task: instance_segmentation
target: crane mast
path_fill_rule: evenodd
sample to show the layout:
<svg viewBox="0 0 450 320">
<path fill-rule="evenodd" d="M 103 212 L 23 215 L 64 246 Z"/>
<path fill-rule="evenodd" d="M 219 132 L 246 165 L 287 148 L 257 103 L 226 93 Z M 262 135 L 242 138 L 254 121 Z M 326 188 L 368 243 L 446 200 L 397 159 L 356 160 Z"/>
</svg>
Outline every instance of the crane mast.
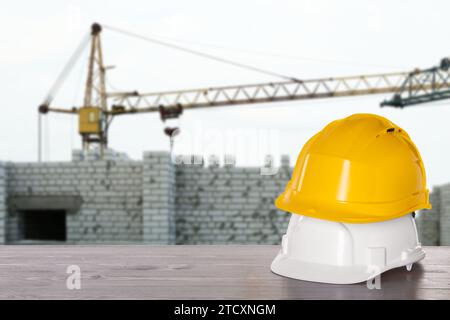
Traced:
<svg viewBox="0 0 450 320">
<path fill-rule="evenodd" d="M 79 132 L 82 138 L 83 149 L 88 150 L 92 144 L 99 144 L 102 158 L 108 143 L 108 128 L 113 118 L 118 115 L 158 112 L 163 120 L 179 117 L 184 110 L 204 108 L 300 100 L 394 93 L 393 98 L 382 102 L 381 106 L 403 107 L 411 105 L 450 98 L 450 62 L 449 58 L 444 58 L 438 66 L 423 70 L 416 69 L 408 72 L 401 72 L 301 80 L 294 78 L 290 80 L 266 83 L 159 92 L 141 93 L 137 91 L 115 92 L 107 92 L 105 86 L 105 67 L 103 63 L 103 55 L 100 35 L 103 28 L 95 22 L 91 27 L 90 38 L 90 50 L 87 77 L 83 105 L 79 107 L 63 108 L 50 106 L 54 94 L 49 94 L 44 102 L 39 107 L 40 114 L 51 112 L 73 114 L 78 115 L 79 121 Z"/>
<path fill-rule="evenodd" d="M 88 149 L 91 143 L 98 143 L 100 146 L 100 153 L 102 157 L 104 150 L 107 146 L 107 132 L 109 113 L 108 114 L 107 104 L 105 82 L 105 68 L 103 62 L 103 57 L 100 34 L 102 29 L 100 25 L 95 23 L 91 28 L 91 44 L 89 58 L 87 79 L 85 89 L 84 102 L 83 107 L 78 110 L 80 117 L 79 130 L 82 137 L 82 141 L 83 149 Z"/>
</svg>

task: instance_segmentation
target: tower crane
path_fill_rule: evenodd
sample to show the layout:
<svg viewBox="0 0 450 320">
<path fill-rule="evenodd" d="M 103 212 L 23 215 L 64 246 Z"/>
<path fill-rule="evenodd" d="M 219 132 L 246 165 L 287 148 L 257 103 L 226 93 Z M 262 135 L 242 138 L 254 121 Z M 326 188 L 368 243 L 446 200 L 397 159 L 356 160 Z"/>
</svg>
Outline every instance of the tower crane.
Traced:
<svg viewBox="0 0 450 320">
<path fill-rule="evenodd" d="M 108 129 L 113 117 L 132 114 L 158 112 L 162 121 L 180 116 L 184 110 L 286 101 L 341 97 L 394 93 L 393 97 L 382 102 L 381 106 L 403 107 L 450 98 L 450 58 L 444 58 L 438 66 L 422 70 L 416 68 L 412 71 L 311 79 L 300 79 L 277 74 L 198 52 L 153 39 L 153 42 L 197 54 L 241 67 L 246 67 L 256 71 L 281 77 L 284 81 L 241 85 L 158 92 L 141 92 L 137 91 L 111 92 L 106 91 L 105 80 L 107 67 L 104 66 L 101 39 L 102 26 L 95 22 L 91 27 L 90 33 L 85 37 L 65 67 L 43 102 L 39 107 L 39 116 L 52 112 L 78 115 L 79 123 L 79 132 L 82 138 L 83 149 L 87 150 L 93 144 L 99 144 L 101 157 L 108 144 Z M 85 88 L 83 105 L 69 108 L 53 106 L 52 100 L 73 65 L 88 44 L 90 48 L 87 78 Z M 116 28 L 104 27 L 136 37 L 143 37 Z M 39 160 L 41 160 L 41 128 L 39 124 Z"/>
</svg>

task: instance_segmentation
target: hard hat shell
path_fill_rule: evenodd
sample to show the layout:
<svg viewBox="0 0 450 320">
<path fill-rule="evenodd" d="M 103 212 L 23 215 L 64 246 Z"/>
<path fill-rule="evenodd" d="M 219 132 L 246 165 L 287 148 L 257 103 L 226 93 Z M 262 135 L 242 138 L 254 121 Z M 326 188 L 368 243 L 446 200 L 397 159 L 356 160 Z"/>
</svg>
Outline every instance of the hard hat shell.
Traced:
<svg viewBox="0 0 450 320">
<path fill-rule="evenodd" d="M 370 114 L 355 114 L 346 118 L 334 121 L 329 124 L 306 143 L 300 153 L 290 180 L 285 190 L 276 200 L 275 205 L 281 210 L 327 220 L 352 223 L 371 223 L 396 218 L 420 209 L 430 209 L 429 193 L 426 187 L 425 169 L 419 152 L 407 133 L 398 126 L 381 116 Z"/>
<path fill-rule="evenodd" d="M 390 220 L 365 224 L 343 223 L 318 219 L 292 213 L 287 232 L 282 239 L 282 248 L 270 266 L 274 273 L 291 278 L 310 281 L 338 284 L 348 284 L 362 282 L 373 278 L 385 271 L 405 265 L 409 271 L 412 267 L 412 264 L 424 258 L 425 254 L 418 240 L 417 231 L 414 219 L 411 214 Z"/>
</svg>

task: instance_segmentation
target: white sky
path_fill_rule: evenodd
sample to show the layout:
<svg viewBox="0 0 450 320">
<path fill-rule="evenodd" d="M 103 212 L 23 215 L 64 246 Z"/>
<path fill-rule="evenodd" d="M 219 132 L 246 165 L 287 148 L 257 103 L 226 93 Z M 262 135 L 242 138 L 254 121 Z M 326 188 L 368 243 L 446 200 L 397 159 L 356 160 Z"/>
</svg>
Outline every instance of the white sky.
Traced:
<svg viewBox="0 0 450 320">
<path fill-rule="evenodd" d="M 27 1 L 2 2 L 0 12 L 0 85 L 2 96 L 2 112 L 0 118 L 0 160 L 33 161 L 37 159 L 37 114 L 36 109 L 92 22 L 96 21 L 145 35 L 154 36 L 209 53 L 303 79 L 321 77 L 399 71 L 434 65 L 450 53 L 447 23 L 450 1 L 328 1 L 320 0 L 188 1 Z M 175 145 L 176 153 L 194 152 L 207 154 L 224 149 L 221 143 L 210 143 L 214 137 L 229 134 L 240 142 L 239 134 L 271 136 L 271 144 L 260 139 L 245 147 L 236 149 L 238 165 L 261 163 L 263 154 L 290 154 L 293 162 L 305 141 L 330 121 L 358 112 L 376 113 L 387 117 L 402 127 L 409 133 L 420 150 L 426 166 L 430 186 L 450 182 L 450 150 L 449 101 L 403 109 L 379 108 L 379 102 L 389 96 L 375 96 L 242 106 L 185 112 L 181 119 L 165 125 L 180 125 L 182 133 Z M 117 88 L 144 91 L 170 90 L 274 81 L 278 79 L 240 69 L 125 37 L 106 30 L 103 34 L 105 64 L 117 66 L 109 74 L 109 82 Z M 168 149 L 168 141 L 162 132 L 164 127 L 157 114 L 123 116 L 115 120 L 110 133 L 110 146 L 126 153 L 138 160 L 144 150 Z M 44 160 L 69 160 L 71 148 L 80 148 L 76 118 L 64 115 L 50 115 L 45 119 Z M 82 100 L 87 55 L 85 54 L 52 105 L 66 107 L 80 104 Z M 195 141 L 193 148 L 189 141 Z"/>
</svg>

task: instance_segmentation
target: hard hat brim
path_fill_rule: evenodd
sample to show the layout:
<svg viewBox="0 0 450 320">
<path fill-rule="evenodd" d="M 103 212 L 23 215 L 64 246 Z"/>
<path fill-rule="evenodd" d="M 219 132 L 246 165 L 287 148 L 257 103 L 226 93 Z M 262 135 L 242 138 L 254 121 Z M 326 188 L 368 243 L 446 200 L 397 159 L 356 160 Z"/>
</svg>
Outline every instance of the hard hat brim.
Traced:
<svg viewBox="0 0 450 320">
<path fill-rule="evenodd" d="M 425 252 L 420 248 L 415 252 L 411 253 L 406 260 L 403 260 L 391 265 L 379 268 L 376 272 L 372 269 L 368 269 L 367 266 L 334 266 L 308 262 L 294 259 L 284 254 L 281 250 L 271 265 L 271 271 L 276 274 L 286 277 L 301 280 L 315 282 L 335 284 L 353 284 L 367 281 L 388 270 L 412 264 L 421 260 L 425 257 Z"/>
</svg>

